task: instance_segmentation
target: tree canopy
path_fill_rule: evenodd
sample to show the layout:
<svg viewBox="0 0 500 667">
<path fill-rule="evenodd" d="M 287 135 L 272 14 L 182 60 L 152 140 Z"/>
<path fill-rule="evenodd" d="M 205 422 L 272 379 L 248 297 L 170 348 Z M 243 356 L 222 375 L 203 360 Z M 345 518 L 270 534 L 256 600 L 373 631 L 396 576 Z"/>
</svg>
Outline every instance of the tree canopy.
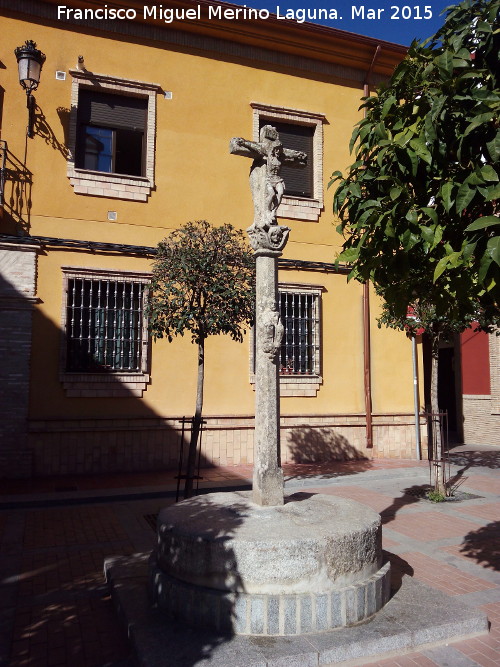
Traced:
<svg viewBox="0 0 500 667">
<path fill-rule="evenodd" d="M 355 127 L 350 144 L 351 152 L 355 147 L 355 160 L 345 175 L 335 171 L 330 184 L 338 184 L 334 197 L 334 212 L 341 218 L 337 229 L 346 236 L 339 259 L 353 266 L 348 278 L 372 280 L 384 303 L 380 323 L 414 333 L 423 325 L 432 343 L 430 439 L 436 489 L 441 495 L 447 492 L 443 460 L 437 386 L 440 337 L 462 331 L 475 321 L 488 331 L 500 323 L 500 221 L 499 212 L 500 100 L 499 77 L 500 30 L 499 21 L 500 0 L 468 0 L 448 9 L 444 25 L 431 40 L 413 44 L 387 84 L 363 102 L 364 117 Z"/>
<path fill-rule="evenodd" d="M 340 172 L 333 173 L 330 185 L 337 184 L 334 200 L 334 209 L 341 221 L 337 229 L 346 235 L 340 260 L 352 265 L 350 276 L 363 281 L 371 279 L 385 303 L 383 320 L 389 325 L 400 327 L 412 324 L 406 318 L 408 306 L 412 306 L 420 320 L 431 322 L 440 329 L 462 330 L 472 320 L 480 320 L 484 326 L 500 321 L 500 223 L 499 212 L 500 100 L 498 55 L 500 51 L 499 0 L 467 0 L 449 9 L 444 25 L 433 38 L 422 43 L 414 42 L 386 86 L 363 102 L 364 117 L 355 127 L 350 146 L 355 152 L 355 160 L 345 176 Z"/>
<path fill-rule="evenodd" d="M 166 337 L 171 341 L 174 336 L 183 335 L 186 330 L 190 332 L 194 343 L 198 344 L 210 335 L 227 334 L 234 340 L 241 341 L 243 337 L 243 327 L 253 322 L 255 297 L 254 290 L 255 261 L 242 232 L 227 224 L 215 228 L 205 220 L 187 223 L 158 244 L 157 255 L 155 259 L 148 303 L 149 328 L 154 338 Z"/>
<path fill-rule="evenodd" d="M 255 260 L 242 232 L 227 224 L 215 228 L 204 220 L 187 223 L 158 244 L 149 293 L 147 310 L 150 331 L 155 339 L 166 337 L 172 342 L 173 337 L 189 331 L 193 342 L 198 346 L 198 371 L 195 413 L 193 418 L 187 464 L 184 498 L 192 496 L 197 446 L 202 420 L 205 357 L 204 348 L 206 338 L 211 335 L 228 334 L 234 341 L 243 341 L 244 326 L 253 323 L 255 303 Z"/>
</svg>

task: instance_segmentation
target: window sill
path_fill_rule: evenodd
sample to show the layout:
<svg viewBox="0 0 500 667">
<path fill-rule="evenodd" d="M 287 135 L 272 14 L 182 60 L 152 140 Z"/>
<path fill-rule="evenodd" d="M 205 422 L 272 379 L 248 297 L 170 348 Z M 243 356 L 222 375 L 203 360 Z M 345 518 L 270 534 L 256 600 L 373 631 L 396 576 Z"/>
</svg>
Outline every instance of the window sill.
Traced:
<svg viewBox="0 0 500 667">
<path fill-rule="evenodd" d="M 322 377 L 317 375 L 288 375 L 284 374 L 279 376 L 280 392 L 280 397 L 316 397 L 317 394 L 323 381 Z M 250 381 L 255 391 L 255 374 L 250 379 Z"/>
<path fill-rule="evenodd" d="M 133 398 L 142 397 L 143 393 L 146 389 L 150 378 L 148 374 L 142 373 L 128 373 L 124 372 L 114 373 L 98 373 L 66 372 L 61 374 L 60 378 L 67 396 L 77 398 L 101 398 L 106 397 Z"/>
<path fill-rule="evenodd" d="M 279 217 L 291 219 L 298 219 L 316 222 L 318 221 L 323 207 L 321 200 L 307 198 L 287 196 L 285 195 L 283 198 L 277 213 Z"/>
<path fill-rule="evenodd" d="M 76 194 L 81 194 L 145 202 L 150 195 L 153 185 L 148 177 L 142 177 L 130 176 L 119 174 L 110 174 L 103 172 L 82 169 L 71 166 L 68 170 L 68 176 Z"/>
</svg>

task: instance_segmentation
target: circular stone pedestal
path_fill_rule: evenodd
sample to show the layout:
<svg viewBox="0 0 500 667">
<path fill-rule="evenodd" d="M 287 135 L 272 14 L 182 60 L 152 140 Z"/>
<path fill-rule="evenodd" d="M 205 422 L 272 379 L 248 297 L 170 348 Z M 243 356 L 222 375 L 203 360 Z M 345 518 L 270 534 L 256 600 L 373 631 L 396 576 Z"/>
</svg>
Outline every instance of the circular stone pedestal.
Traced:
<svg viewBox="0 0 500 667">
<path fill-rule="evenodd" d="M 286 497 L 284 506 L 262 507 L 252 503 L 250 491 L 202 495 L 162 510 L 158 518 L 158 548 L 151 561 L 150 586 L 155 602 L 175 618 L 195 627 L 239 634 L 274 635 L 302 634 L 355 624 L 372 616 L 387 602 L 389 595 L 389 564 L 382 564 L 380 515 L 351 500 L 330 496 L 299 493 Z"/>
</svg>

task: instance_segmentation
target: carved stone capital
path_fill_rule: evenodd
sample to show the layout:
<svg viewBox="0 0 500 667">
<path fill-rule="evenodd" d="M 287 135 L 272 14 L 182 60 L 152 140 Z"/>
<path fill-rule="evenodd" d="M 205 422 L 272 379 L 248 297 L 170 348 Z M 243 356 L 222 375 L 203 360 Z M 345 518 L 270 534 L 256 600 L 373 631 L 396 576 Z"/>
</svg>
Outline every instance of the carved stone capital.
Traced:
<svg viewBox="0 0 500 667">
<path fill-rule="evenodd" d="M 281 252 L 285 246 L 287 242 L 290 230 L 289 227 L 278 225 L 272 225 L 266 230 L 253 224 L 247 231 L 251 245 L 254 251 L 265 250 L 269 250 Z"/>
</svg>

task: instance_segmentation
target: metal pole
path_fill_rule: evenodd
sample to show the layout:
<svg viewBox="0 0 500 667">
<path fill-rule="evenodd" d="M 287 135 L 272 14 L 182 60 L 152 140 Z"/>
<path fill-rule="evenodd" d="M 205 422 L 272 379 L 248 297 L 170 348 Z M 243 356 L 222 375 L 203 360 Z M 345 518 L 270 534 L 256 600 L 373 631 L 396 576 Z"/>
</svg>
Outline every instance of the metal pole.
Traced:
<svg viewBox="0 0 500 667">
<path fill-rule="evenodd" d="M 419 396 L 418 375 L 417 352 L 417 345 L 416 336 L 412 335 L 412 351 L 413 373 L 414 406 L 416 438 L 416 447 L 417 459 L 421 461 L 421 438 L 419 418 Z"/>
</svg>

